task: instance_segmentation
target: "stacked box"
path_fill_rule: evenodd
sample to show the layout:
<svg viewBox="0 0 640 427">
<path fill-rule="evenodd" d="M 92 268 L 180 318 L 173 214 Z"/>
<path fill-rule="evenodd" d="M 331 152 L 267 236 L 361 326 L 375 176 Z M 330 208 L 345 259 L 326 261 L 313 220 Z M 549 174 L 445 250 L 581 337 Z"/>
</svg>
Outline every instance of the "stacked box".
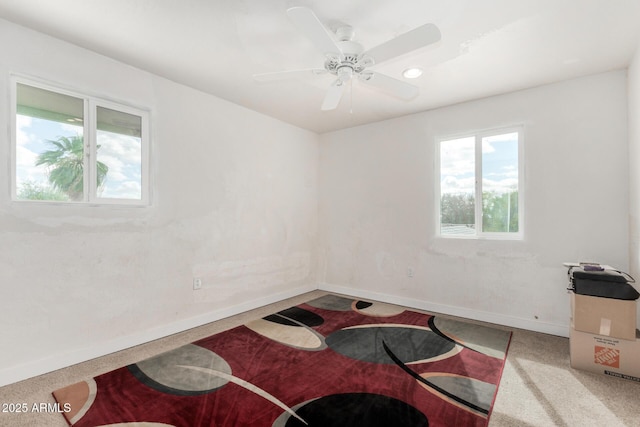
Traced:
<svg viewBox="0 0 640 427">
<path fill-rule="evenodd" d="M 637 311 L 637 302 L 634 300 L 623 300 L 591 296 L 576 294 L 571 292 L 572 308 L 572 316 L 574 328 L 578 331 L 584 332 L 628 340 L 636 340 Z"/>
<path fill-rule="evenodd" d="M 575 368 L 625 379 L 640 382 L 640 331 L 637 331 L 637 337 L 633 340 L 627 340 L 578 331 L 571 327 L 570 338 L 570 354 L 571 366 Z"/>
<path fill-rule="evenodd" d="M 640 382 L 640 332 L 636 328 L 637 320 L 636 301 L 622 300 L 581 295 L 571 292 L 572 314 L 570 337 L 570 353 L 571 367 Z"/>
</svg>

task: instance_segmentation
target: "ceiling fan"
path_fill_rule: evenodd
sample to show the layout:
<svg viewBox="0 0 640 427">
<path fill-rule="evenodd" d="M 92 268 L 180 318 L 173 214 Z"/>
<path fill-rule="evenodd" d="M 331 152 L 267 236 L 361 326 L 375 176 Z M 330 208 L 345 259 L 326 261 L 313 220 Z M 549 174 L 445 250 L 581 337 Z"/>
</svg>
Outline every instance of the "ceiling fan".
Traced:
<svg viewBox="0 0 640 427">
<path fill-rule="evenodd" d="M 332 74 L 337 78 L 329 88 L 324 98 L 321 110 L 334 110 L 339 104 L 346 85 L 355 78 L 366 84 L 396 97 L 407 100 L 417 96 L 419 90 L 416 86 L 368 69 L 372 66 L 439 41 L 441 37 L 439 29 L 434 24 L 425 24 L 377 46 L 365 51 L 363 46 L 354 40 L 354 29 L 349 26 L 339 27 L 334 34 L 325 27 L 311 9 L 304 7 L 292 7 L 287 10 L 287 15 L 303 34 L 312 41 L 315 45 L 326 57 L 324 68 L 317 68 L 257 74 L 253 76 L 256 81 L 269 81 L 285 79 L 297 75 L 309 75 Z"/>
</svg>

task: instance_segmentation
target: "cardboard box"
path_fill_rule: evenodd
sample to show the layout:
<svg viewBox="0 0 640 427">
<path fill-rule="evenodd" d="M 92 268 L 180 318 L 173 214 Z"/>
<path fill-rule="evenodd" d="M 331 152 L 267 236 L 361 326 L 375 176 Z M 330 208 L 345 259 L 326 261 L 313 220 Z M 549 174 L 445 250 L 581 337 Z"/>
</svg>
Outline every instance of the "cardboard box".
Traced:
<svg viewBox="0 0 640 427">
<path fill-rule="evenodd" d="M 591 296 L 576 294 L 571 292 L 572 308 L 572 316 L 574 327 L 578 331 L 634 341 L 636 338 L 637 316 L 636 308 L 638 303 L 634 300 L 623 300 Z"/>
<path fill-rule="evenodd" d="M 570 354 L 571 366 L 574 368 L 640 382 L 640 331 L 636 331 L 636 340 L 626 340 L 577 331 L 572 327 L 570 333 Z"/>
</svg>

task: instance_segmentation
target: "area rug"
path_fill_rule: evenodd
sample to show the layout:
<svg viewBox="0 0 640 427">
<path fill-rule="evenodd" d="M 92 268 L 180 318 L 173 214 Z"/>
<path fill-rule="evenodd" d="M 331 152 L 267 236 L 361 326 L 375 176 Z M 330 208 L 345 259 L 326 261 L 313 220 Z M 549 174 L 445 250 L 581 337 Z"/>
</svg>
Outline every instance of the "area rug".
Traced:
<svg viewBox="0 0 640 427">
<path fill-rule="evenodd" d="M 394 305 L 367 302 L 327 295 L 139 362 L 53 392 L 69 424 L 75 426 L 111 426 L 179 427 L 220 426 L 283 427 L 314 426 L 320 427 L 487 426 L 511 337 L 510 332 L 413 311 Z"/>
</svg>

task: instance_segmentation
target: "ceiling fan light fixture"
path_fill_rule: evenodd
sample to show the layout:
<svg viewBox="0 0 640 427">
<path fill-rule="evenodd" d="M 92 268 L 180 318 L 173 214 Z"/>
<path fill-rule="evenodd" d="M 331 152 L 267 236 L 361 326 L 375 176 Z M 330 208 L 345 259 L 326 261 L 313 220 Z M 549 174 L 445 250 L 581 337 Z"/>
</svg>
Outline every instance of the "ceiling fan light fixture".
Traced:
<svg viewBox="0 0 640 427">
<path fill-rule="evenodd" d="M 405 69 L 402 74 L 404 78 L 410 79 L 414 79 L 420 77 L 424 71 L 420 68 L 414 67 L 411 68 Z"/>
<path fill-rule="evenodd" d="M 346 66 L 342 66 L 338 68 L 337 73 L 338 79 L 343 82 L 349 81 L 352 77 L 354 73 L 353 68 Z"/>
</svg>

